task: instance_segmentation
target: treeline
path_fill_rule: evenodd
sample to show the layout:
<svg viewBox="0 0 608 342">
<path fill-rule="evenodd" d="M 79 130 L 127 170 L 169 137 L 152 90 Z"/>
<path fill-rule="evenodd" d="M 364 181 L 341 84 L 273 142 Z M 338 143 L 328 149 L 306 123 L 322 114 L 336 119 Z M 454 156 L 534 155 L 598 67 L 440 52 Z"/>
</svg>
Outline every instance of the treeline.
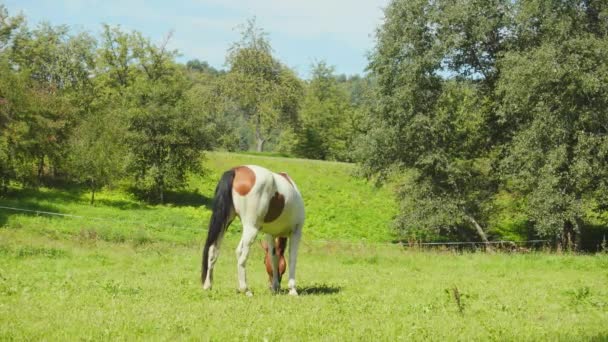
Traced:
<svg viewBox="0 0 608 342">
<path fill-rule="evenodd" d="M 377 44 L 370 58 L 371 77 L 375 80 L 374 105 L 369 116 L 371 123 L 361 160 L 369 176 L 401 175 L 400 192 L 401 210 L 395 224 L 405 237 L 416 239 L 435 237 L 463 237 L 484 240 L 500 238 L 542 237 L 595 250 L 606 239 L 608 220 L 608 2 L 601 0 L 532 0 L 522 1 L 500 0 L 393 0 L 385 11 L 385 22 L 378 31 Z"/>
<path fill-rule="evenodd" d="M 5 192 L 12 181 L 33 186 L 58 182 L 77 182 L 85 184 L 92 190 L 91 203 L 97 189 L 120 179 L 128 179 L 131 190 L 152 202 L 163 202 L 167 190 L 184 186 L 188 172 L 202 172 L 202 154 L 204 150 L 219 149 L 234 151 L 273 151 L 300 157 L 349 161 L 354 160 L 348 145 L 360 131 L 358 126 L 362 113 L 363 95 L 368 84 L 363 78 L 336 76 L 333 68 L 322 62 L 314 64 L 311 80 L 302 80 L 289 68 L 275 58 L 266 34 L 251 19 L 242 28 L 242 36 L 227 53 L 227 70 L 216 70 L 205 62 L 193 60 L 183 64 L 176 62 L 177 52 L 167 49 L 170 34 L 159 44 L 154 44 L 138 32 L 128 32 L 104 24 L 98 37 L 82 32 L 72 32 L 68 27 L 44 24 L 31 28 L 21 15 L 12 16 L 0 5 L 0 190 Z"/>
</svg>

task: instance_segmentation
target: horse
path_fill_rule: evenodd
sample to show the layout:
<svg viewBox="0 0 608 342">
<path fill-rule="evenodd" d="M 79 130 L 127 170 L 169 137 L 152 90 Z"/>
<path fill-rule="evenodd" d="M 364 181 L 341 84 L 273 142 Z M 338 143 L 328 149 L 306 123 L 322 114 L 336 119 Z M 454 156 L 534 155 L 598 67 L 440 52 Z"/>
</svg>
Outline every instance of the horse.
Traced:
<svg viewBox="0 0 608 342">
<path fill-rule="evenodd" d="M 259 232 L 264 233 L 272 270 L 272 281 L 269 287 L 274 294 L 280 290 L 279 259 L 275 250 L 275 237 L 289 238 L 289 273 L 288 286 L 290 295 L 297 295 L 295 276 L 298 249 L 305 217 L 304 202 L 295 182 L 285 173 L 275 173 L 258 165 L 247 165 L 236 167 L 224 172 L 215 189 L 212 213 L 209 223 L 208 233 L 203 252 L 201 279 L 204 291 L 212 288 L 214 266 L 218 258 L 221 243 L 225 232 L 237 215 L 243 226 L 242 237 L 236 249 L 238 284 L 238 290 L 248 296 L 252 295 L 246 281 L 246 264 L 251 246 Z"/>
</svg>

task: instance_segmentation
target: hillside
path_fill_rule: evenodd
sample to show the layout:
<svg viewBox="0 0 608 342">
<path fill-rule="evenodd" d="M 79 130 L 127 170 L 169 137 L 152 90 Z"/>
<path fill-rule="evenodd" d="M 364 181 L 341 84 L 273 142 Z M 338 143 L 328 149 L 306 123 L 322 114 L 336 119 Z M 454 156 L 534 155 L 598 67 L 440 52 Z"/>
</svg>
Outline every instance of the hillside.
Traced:
<svg viewBox="0 0 608 342">
<path fill-rule="evenodd" d="M 350 174 L 354 167 L 345 164 L 218 153 L 208 154 L 206 176 L 193 177 L 189 189 L 169 195 L 169 205 L 148 206 L 117 189 L 101 193 L 97 205 L 88 205 L 88 193 L 79 190 L 15 189 L 10 198 L 0 199 L 0 205 L 80 215 L 76 218 L 0 210 L 0 340 L 286 340 L 457 340 L 607 340 L 605 324 L 608 317 L 606 278 L 608 255 L 477 253 L 407 249 L 394 245 L 364 243 L 391 239 L 387 229 L 394 207 L 387 190 L 375 188 Z M 253 163 L 288 172 L 303 191 L 309 215 L 297 268 L 298 298 L 269 292 L 262 248 L 252 248 L 247 267 L 249 285 L 254 294 L 252 298 L 235 293 L 236 267 L 234 253 L 239 235 L 239 224 L 231 227 L 217 263 L 212 291 L 202 291 L 200 282 L 201 242 L 209 212 L 209 198 L 219 174 L 232 165 Z"/>
<path fill-rule="evenodd" d="M 0 209 L 0 226 L 16 228 L 27 228 L 23 233 L 35 235 L 70 236 L 94 236 L 103 240 L 116 242 L 129 241 L 141 242 L 168 241 L 183 244 L 199 244 L 210 215 L 210 206 L 215 185 L 222 172 L 233 166 L 245 164 L 257 164 L 273 170 L 286 172 L 295 180 L 304 196 L 307 213 L 307 219 L 304 231 L 304 240 L 342 240 L 368 242 L 391 241 L 390 222 L 397 208 L 388 189 L 376 187 L 353 175 L 354 166 L 350 164 L 285 158 L 223 153 L 209 153 L 204 164 L 207 172 L 203 175 L 192 175 L 188 189 L 182 191 L 169 193 L 166 205 L 148 205 L 118 188 L 105 190 L 96 195 L 96 203 L 92 206 L 88 203 L 89 193 L 81 188 L 62 190 L 43 188 L 38 190 L 15 189 L 11 195 L 0 199 L 0 206 L 73 215 L 79 217 L 42 215 L 4 209 Z M 240 235 L 240 223 L 236 222 L 229 230 L 228 237 Z"/>
</svg>

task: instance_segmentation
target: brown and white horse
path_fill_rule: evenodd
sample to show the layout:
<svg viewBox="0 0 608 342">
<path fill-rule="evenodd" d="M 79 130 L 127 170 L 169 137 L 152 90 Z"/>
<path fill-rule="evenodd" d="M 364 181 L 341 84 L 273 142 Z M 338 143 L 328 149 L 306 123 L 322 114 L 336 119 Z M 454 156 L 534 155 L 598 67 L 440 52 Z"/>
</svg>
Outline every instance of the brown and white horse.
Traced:
<svg viewBox="0 0 608 342">
<path fill-rule="evenodd" d="M 279 266 L 279 258 L 275 250 L 275 237 L 289 237 L 289 275 L 288 286 L 290 295 L 297 295 L 295 276 L 298 249 L 305 217 L 304 204 L 298 188 L 288 175 L 284 173 L 274 173 L 262 167 L 253 165 L 235 167 L 225 172 L 216 187 L 212 214 L 209 224 L 208 234 L 203 253 L 201 277 L 204 289 L 210 289 L 213 281 L 213 269 L 218 257 L 220 247 L 224 233 L 235 217 L 239 217 L 243 226 L 243 235 L 236 249 L 238 278 L 238 289 L 249 296 L 252 295 L 247 285 L 245 268 L 251 245 L 259 232 L 265 233 L 266 246 L 271 259 L 272 276 L 271 291 L 276 292 L 280 289 Z"/>
</svg>

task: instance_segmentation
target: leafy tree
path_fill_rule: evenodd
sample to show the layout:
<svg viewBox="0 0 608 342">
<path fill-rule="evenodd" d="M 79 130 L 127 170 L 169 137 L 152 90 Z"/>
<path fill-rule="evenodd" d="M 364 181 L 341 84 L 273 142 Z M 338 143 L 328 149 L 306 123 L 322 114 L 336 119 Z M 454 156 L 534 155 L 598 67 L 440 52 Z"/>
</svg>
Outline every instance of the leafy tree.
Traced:
<svg viewBox="0 0 608 342">
<path fill-rule="evenodd" d="M 68 164 L 70 173 L 78 182 L 85 183 L 91 191 L 90 203 L 94 204 L 96 191 L 104 186 L 108 185 L 124 176 L 127 159 L 124 153 L 126 147 L 122 138 L 125 134 L 125 126 L 121 116 L 113 112 L 92 114 L 80 123 L 74 130 L 70 138 L 70 148 L 68 158 Z"/>
<path fill-rule="evenodd" d="M 392 2 L 385 11 L 385 22 L 378 32 L 378 42 L 370 61 L 371 75 L 377 83 L 376 95 L 377 103 L 371 113 L 369 131 L 363 147 L 363 169 L 366 174 L 384 176 L 395 170 L 408 173 L 399 193 L 403 208 L 396 222 L 397 227 L 407 234 L 413 234 L 418 228 L 426 231 L 451 230 L 469 226 L 486 242 L 485 224 L 491 212 L 491 201 L 498 185 L 495 169 L 495 142 L 498 137 L 493 130 L 497 119 L 492 113 L 492 97 L 495 78 L 500 74 L 495 61 L 507 38 L 503 33 L 508 24 L 505 20 L 508 2 L 499 0 L 489 2 L 467 1 L 396 1 Z"/>
<path fill-rule="evenodd" d="M 241 148 L 239 144 L 240 140 L 239 128 L 243 127 L 247 127 L 247 123 L 240 114 L 236 104 L 229 98 L 223 95 L 223 79 L 218 75 L 214 75 L 213 73 L 189 72 L 192 84 L 185 94 L 186 100 L 193 111 L 197 115 L 203 118 L 208 137 L 214 147 L 232 151 L 237 150 Z M 193 69 L 186 69 L 190 71 Z"/>
<path fill-rule="evenodd" d="M 19 166 L 21 163 L 20 147 L 27 129 L 27 125 L 24 114 L 29 106 L 28 97 L 28 77 L 27 73 L 15 72 L 11 67 L 5 55 L 0 55 L 0 192 L 5 192 L 11 180 L 16 180 L 20 175 Z"/>
<path fill-rule="evenodd" d="M 504 120 L 512 128 L 513 138 L 508 147 L 508 155 L 502 162 L 510 188 L 523 194 L 528 204 L 526 211 L 540 235 L 559 238 L 564 242 L 569 234 L 571 239 L 578 240 L 585 217 L 585 202 L 594 201 L 605 208 L 608 185 L 608 73 L 608 22 L 604 19 L 608 14 L 608 4 L 601 1 L 530 1 L 517 3 L 516 29 L 517 47 L 505 54 L 502 64 L 503 75 L 499 82 L 499 91 L 502 98 L 500 110 Z"/>
<path fill-rule="evenodd" d="M 10 45 L 13 37 L 16 31 L 20 29 L 24 23 L 24 17 L 21 15 L 14 16 L 10 16 L 6 8 L 3 4 L 0 4 L 0 53 L 5 51 Z"/>
<path fill-rule="evenodd" d="M 223 73 L 223 71 L 218 70 L 211 66 L 205 61 L 201 61 L 197 59 L 193 59 L 195 60 L 189 60 L 186 64 L 187 69 L 214 76 L 217 76 Z"/>
<path fill-rule="evenodd" d="M 272 56 L 272 49 L 264 31 L 256 27 L 255 19 L 251 19 L 243 29 L 241 40 L 233 44 L 227 56 L 227 62 L 229 69 L 225 79 L 225 93 L 234 100 L 254 130 L 257 151 L 261 152 L 273 131 L 282 126 L 293 125 L 294 120 L 297 116 L 298 100 L 302 91 L 302 85 L 293 72 L 284 66 Z"/>
<path fill-rule="evenodd" d="M 141 107 L 133 110 L 129 119 L 129 132 L 127 136 L 127 144 L 132 155 L 129 169 L 135 174 L 137 188 L 146 191 L 151 198 L 163 203 L 166 190 L 183 187 L 187 179 L 187 171 L 201 172 L 202 150 L 209 147 L 209 141 L 200 128 L 205 124 L 188 109 L 183 98 L 178 97 L 170 98 L 163 96 L 162 92 L 166 91 L 166 84 L 157 84 L 154 89 L 148 89 L 154 92 L 147 103 Z"/>
<path fill-rule="evenodd" d="M 407 1 L 395 0 L 386 9 L 386 21 L 378 32 L 378 43 L 371 57 L 370 70 L 376 85 L 376 103 L 371 108 L 368 120 L 368 133 L 362 145 L 363 167 L 367 174 L 383 176 L 395 170 L 403 175 L 399 195 L 403 208 L 395 224 L 406 232 L 443 232 L 459 227 L 468 222 L 484 241 L 487 225 L 495 214 L 495 205 L 505 194 L 522 204 L 510 207 L 524 212 L 537 234 L 563 239 L 565 235 L 578 236 L 590 210 L 605 210 L 608 151 L 606 136 L 606 71 L 608 5 L 600 1 L 435 1 Z"/>
<path fill-rule="evenodd" d="M 133 82 L 136 73 L 135 60 L 136 60 L 135 43 L 137 39 L 137 34 L 124 32 L 118 27 L 113 27 L 104 23 L 100 47 L 98 51 L 98 61 L 97 65 L 98 71 L 98 82 L 101 82 L 107 86 L 108 90 L 112 90 L 122 94 L 123 90 Z"/>
<path fill-rule="evenodd" d="M 351 111 L 346 92 L 339 86 L 332 67 L 327 66 L 325 62 L 319 62 L 312 68 L 312 78 L 307 88 L 306 94 L 302 102 L 302 108 L 300 114 L 301 124 L 296 151 L 299 155 L 313 159 L 332 159 L 343 160 L 347 159 L 349 145 L 348 141 L 351 131 L 349 124 L 349 115 Z"/>
<path fill-rule="evenodd" d="M 6 192 L 9 182 L 16 177 L 15 166 L 15 145 L 20 139 L 16 125 L 18 116 L 23 107 L 26 80 L 21 72 L 19 73 L 12 69 L 7 51 L 10 51 L 10 47 L 14 34 L 23 25 L 24 19 L 22 16 L 11 17 L 6 9 L 5 5 L 0 4 L 0 193 Z"/>
<path fill-rule="evenodd" d="M 36 163 L 38 182 L 41 182 L 44 170 L 48 166 L 54 171 L 61 170 L 67 149 L 67 142 L 71 128 L 78 122 L 78 117 L 88 110 L 92 98 L 91 73 L 93 63 L 93 53 L 94 41 L 88 34 L 70 35 L 66 26 L 53 27 L 47 24 L 42 24 L 33 31 L 23 27 L 13 38 L 9 56 L 10 64 L 21 73 L 26 73 L 30 80 L 27 85 L 28 109 L 23 111 L 22 119 L 25 123 L 25 131 L 19 143 L 23 158 Z"/>
<path fill-rule="evenodd" d="M 129 151 L 130 161 L 128 168 L 135 177 L 137 188 L 147 193 L 150 199 L 163 203 L 166 190 L 182 187 L 185 183 L 188 171 L 201 171 L 202 151 L 211 146 L 203 115 L 198 115 L 188 101 L 186 93 L 190 84 L 184 73 L 174 62 L 175 52 L 165 49 L 169 38 L 159 46 L 154 45 L 137 33 L 126 35 L 118 30 L 112 29 L 107 37 L 115 40 L 104 44 L 105 48 L 121 51 L 120 63 L 112 63 L 114 74 L 110 81 L 119 91 L 114 97 L 124 94 L 127 99 L 122 105 L 127 124 L 126 145 Z M 102 55 L 112 59 L 115 54 L 102 51 Z"/>
<path fill-rule="evenodd" d="M 2 7 L 0 17 L 1 25 L 0 58 L 2 59 L 3 77 L 5 81 L 14 82 L 14 85 L 8 85 L 2 92 L 6 94 L 3 125 L 6 129 L 2 145 L 5 166 L 3 170 L 5 180 L 18 177 L 25 181 L 31 180 L 29 164 L 36 164 L 36 174 L 39 184 L 46 168 L 54 173 L 61 172 L 67 148 L 67 138 L 79 115 L 87 110 L 87 104 L 91 98 L 90 75 L 94 40 L 86 34 L 71 35 L 64 26 L 53 27 L 44 23 L 31 31 L 23 23 L 23 17 L 10 18 Z"/>
</svg>

